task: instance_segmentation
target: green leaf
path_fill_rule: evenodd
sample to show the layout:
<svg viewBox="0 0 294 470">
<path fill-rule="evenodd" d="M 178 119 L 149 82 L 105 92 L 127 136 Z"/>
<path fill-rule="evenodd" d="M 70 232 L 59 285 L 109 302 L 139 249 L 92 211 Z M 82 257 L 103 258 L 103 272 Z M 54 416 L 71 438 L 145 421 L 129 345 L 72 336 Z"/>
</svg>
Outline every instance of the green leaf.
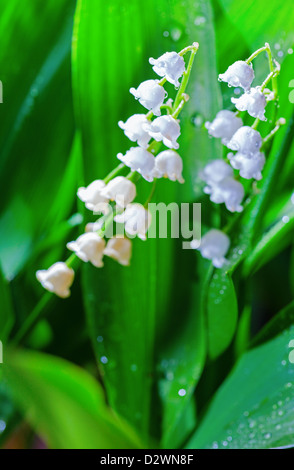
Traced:
<svg viewBox="0 0 294 470">
<path fill-rule="evenodd" d="M 5 342 L 8 337 L 11 330 L 13 326 L 15 317 L 10 289 L 10 287 L 6 279 L 5 279 L 0 266 L 0 296 L 1 300 L 0 317 L 0 341 Z"/>
<path fill-rule="evenodd" d="M 230 344 L 234 335 L 237 324 L 238 310 L 237 300 L 233 283 L 230 276 L 223 271 L 215 270 L 208 288 L 206 309 L 207 313 L 208 333 L 208 350 L 210 358 L 213 359 L 217 358 Z"/>
<path fill-rule="evenodd" d="M 294 366 L 289 360 L 289 343 L 294 337 L 294 326 L 290 325 L 288 329 L 266 343 L 244 354 L 228 377 L 217 392 L 199 428 L 188 443 L 188 448 L 220 448 L 261 449 L 294 445 L 294 412 L 293 408 Z"/>
<path fill-rule="evenodd" d="M 9 354 L 3 367 L 6 380 L 14 395 L 16 401 L 26 414 L 29 421 L 36 431 L 43 436 L 50 447 L 60 449 L 86 449 L 137 448 L 140 444 L 132 431 L 116 416 L 107 407 L 105 403 L 102 389 L 96 381 L 85 371 L 63 360 L 42 354 L 20 351 Z"/>
</svg>

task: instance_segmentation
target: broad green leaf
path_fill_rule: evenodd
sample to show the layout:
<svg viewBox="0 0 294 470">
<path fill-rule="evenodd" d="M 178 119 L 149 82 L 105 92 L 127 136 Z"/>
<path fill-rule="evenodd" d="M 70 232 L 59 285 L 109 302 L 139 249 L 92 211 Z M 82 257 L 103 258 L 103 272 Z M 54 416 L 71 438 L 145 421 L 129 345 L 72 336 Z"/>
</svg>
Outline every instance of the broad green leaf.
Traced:
<svg viewBox="0 0 294 470">
<path fill-rule="evenodd" d="M 289 361 L 289 343 L 294 339 L 294 328 L 293 324 L 283 332 L 266 343 L 244 354 L 228 377 L 217 392 L 199 428 L 192 437 L 188 444 L 188 448 L 193 448 L 262 449 L 281 447 L 294 446 L 294 411 L 293 406 L 294 364 Z"/>
<path fill-rule="evenodd" d="M 180 50 L 198 39 L 202 43 L 188 89 L 191 99 L 181 119 L 182 126 L 181 147 L 187 184 L 180 190 L 179 185 L 164 181 L 158 182 L 155 201 L 168 203 L 185 199 L 192 199 L 199 191 L 195 178 L 204 161 L 219 152 L 219 142 L 209 139 L 200 125 L 215 114 L 219 108 L 219 100 L 211 9 L 209 3 L 199 4 L 189 0 L 182 2 L 171 0 L 167 3 L 153 0 L 140 4 L 133 0 L 126 6 L 123 1 L 103 3 L 90 0 L 79 0 L 77 8 L 73 44 L 74 95 L 83 146 L 85 183 L 105 176 L 117 163 L 116 154 L 127 149 L 130 145 L 117 126 L 119 119 L 126 120 L 133 112 L 141 113 L 145 111 L 128 93 L 129 88 L 149 78 L 156 78 L 148 62 L 149 56 L 157 57 L 169 50 Z M 88 267 L 84 270 L 83 289 L 91 335 L 94 340 L 96 355 L 101 365 L 110 404 L 145 433 L 149 427 L 155 365 L 155 357 L 163 355 L 160 341 L 155 341 L 155 326 L 158 339 L 166 328 L 172 329 L 170 322 L 170 305 L 173 301 L 173 282 L 177 279 L 177 291 L 185 291 L 189 281 L 189 273 L 176 273 L 174 244 L 172 240 L 149 240 L 144 244 L 139 241 L 134 243 L 132 264 L 129 268 L 123 268 L 114 264 L 111 260 L 106 260 L 104 269 L 98 272 Z M 143 203 L 151 189 L 146 183 L 140 182 L 138 186 L 138 199 Z M 167 88 L 172 98 L 172 89 L 168 84 Z M 190 382 L 191 372 L 186 370 Z M 195 307 L 195 316 L 200 315 Z M 207 83 L 211 88 L 206 92 Z"/>
<path fill-rule="evenodd" d="M 37 432 L 42 435 L 51 448 L 66 449 L 137 448 L 139 443 L 135 435 L 105 404 L 102 388 L 87 372 L 63 360 L 42 354 L 23 351 L 10 354 L 5 363 L 4 370 L 5 377 L 18 405 L 22 408 L 31 424 Z"/>
</svg>

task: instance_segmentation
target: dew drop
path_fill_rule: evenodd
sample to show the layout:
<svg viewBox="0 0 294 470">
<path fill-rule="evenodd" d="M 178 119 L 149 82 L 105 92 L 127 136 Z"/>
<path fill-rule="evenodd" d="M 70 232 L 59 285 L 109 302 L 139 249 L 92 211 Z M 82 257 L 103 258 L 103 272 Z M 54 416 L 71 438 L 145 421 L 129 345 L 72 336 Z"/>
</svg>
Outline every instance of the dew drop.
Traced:
<svg viewBox="0 0 294 470">
<path fill-rule="evenodd" d="M 191 121 L 194 126 L 199 128 L 200 127 L 203 125 L 204 120 L 203 116 L 199 113 L 192 114 Z"/>
<path fill-rule="evenodd" d="M 194 21 L 194 23 L 197 27 L 198 26 L 202 25 L 206 23 L 206 18 L 203 16 L 198 16 L 200 17 L 196 17 Z"/>
<path fill-rule="evenodd" d="M 106 356 L 102 356 L 100 359 L 101 363 L 103 364 L 107 364 L 108 362 L 108 358 Z"/>
<path fill-rule="evenodd" d="M 102 343 L 104 339 L 102 336 L 98 336 L 97 338 L 97 342 Z"/>
<path fill-rule="evenodd" d="M 186 393 L 187 393 L 185 389 L 181 389 L 178 391 L 178 395 L 182 397 L 186 395 Z"/>
</svg>

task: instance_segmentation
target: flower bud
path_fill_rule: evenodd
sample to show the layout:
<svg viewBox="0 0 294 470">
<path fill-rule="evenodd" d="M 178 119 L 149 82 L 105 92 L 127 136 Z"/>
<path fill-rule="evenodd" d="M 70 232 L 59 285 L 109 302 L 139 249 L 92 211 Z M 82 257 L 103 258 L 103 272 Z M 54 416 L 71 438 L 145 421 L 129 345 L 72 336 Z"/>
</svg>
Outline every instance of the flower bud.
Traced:
<svg viewBox="0 0 294 470">
<path fill-rule="evenodd" d="M 111 180 L 102 191 L 101 195 L 107 198 L 116 202 L 119 207 L 125 207 L 135 199 L 136 195 L 136 187 L 134 183 L 126 178 L 122 176 L 118 176 Z"/>
<path fill-rule="evenodd" d="M 140 147 L 134 147 L 127 151 L 125 155 L 121 153 L 117 154 L 117 158 L 121 161 L 133 171 L 136 171 L 142 175 L 145 180 L 149 181 L 153 181 L 153 172 L 155 164 L 155 159 L 153 154 L 144 149 Z"/>
<path fill-rule="evenodd" d="M 251 65 L 249 65 L 244 61 L 239 60 L 234 63 L 228 67 L 227 71 L 223 74 L 219 74 L 219 80 L 228 83 L 229 86 L 236 87 L 242 87 L 246 92 L 250 89 L 252 82 L 254 78 L 254 71 Z"/>
<path fill-rule="evenodd" d="M 164 115 L 166 116 L 161 116 L 157 118 L 152 122 L 144 126 L 147 132 L 148 131 L 151 137 L 158 141 L 163 141 L 164 145 L 170 148 L 179 149 L 179 145 L 177 142 L 177 138 L 181 135 L 180 129 L 180 125 L 176 119 L 169 115 Z"/>
<path fill-rule="evenodd" d="M 66 298 L 70 296 L 70 288 L 73 282 L 75 274 L 73 270 L 67 266 L 65 262 L 57 262 L 51 266 L 48 270 L 39 270 L 36 274 L 37 280 L 41 283 L 44 288 L 50 292 L 54 293 L 58 296 L 62 298 Z"/>
<path fill-rule="evenodd" d="M 151 215 L 149 211 L 145 209 L 143 205 L 137 203 L 135 204 L 130 204 L 126 209 L 124 213 L 115 216 L 114 220 L 119 223 L 125 223 L 125 230 L 127 234 L 132 236 L 136 235 L 143 240 L 146 240 L 146 234 L 150 226 L 151 222 Z"/>
<path fill-rule="evenodd" d="M 95 180 L 87 187 L 83 187 L 79 188 L 77 194 L 80 200 L 85 203 L 86 208 L 94 212 L 99 212 L 100 204 L 103 203 L 108 202 L 108 199 L 102 196 L 101 197 L 101 192 L 105 185 L 104 180 Z"/>
<path fill-rule="evenodd" d="M 230 240 L 228 236 L 223 232 L 217 229 L 213 229 L 208 232 L 202 237 L 200 247 L 198 239 L 191 242 L 191 247 L 199 250 L 203 258 L 207 259 L 212 260 L 213 265 L 217 268 L 221 268 L 227 261 L 225 258 L 230 246 Z"/>
<path fill-rule="evenodd" d="M 148 132 L 143 129 L 143 124 L 148 124 L 148 120 L 144 114 L 135 114 L 128 119 L 124 124 L 123 121 L 119 121 L 119 127 L 124 130 L 125 135 L 133 142 L 137 142 L 139 146 L 146 149 L 151 138 Z"/>
<path fill-rule="evenodd" d="M 132 245 L 130 240 L 126 238 L 112 237 L 108 242 L 106 247 L 104 251 L 104 255 L 108 256 L 119 262 L 122 266 L 129 266 L 132 252 Z"/>
<path fill-rule="evenodd" d="M 89 232 L 83 234 L 75 241 L 69 242 L 66 247 L 71 251 L 72 251 L 83 261 L 92 263 L 96 267 L 103 267 L 103 262 L 102 262 L 104 247 L 105 249 L 105 240 L 99 236 L 96 232 Z"/>
<path fill-rule="evenodd" d="M 175 87 L 179 87 L 180 84 L 178 79 L 182 76 L 185 71 L 185 63 L 183 58 L 178 53 L 174 52 L 167 52 L 161 56 L 157 59 L 151 58 L 149 60 L 149 64 L 153 65 L 153 69 L 156 74 L 162 77 L 165 77 L 168 82 L 172 83 Z"/>
<path fill-rule="evenodd" d="M 162 177 L 170 179 L 172 181 L 179 181 L 180 183 L 184 183 L 184 180 L 182 176 L 183 167 L 183 163 L 182 159 L 178 153 L 173 150 L 165 150 L 157 155 L 155 158 L 155 162 L 154 177 L 157 178 L 162 178 Z"/>
<path fill-rule="evenodd" d="M 206 121 L 205 126 L 208 131 L 209 135 L 210 135 L 216 138 L 221 138 L 222 143 L 225 145 L 228 143 L 234 134 L 243 124 L 242 119 L 236 116 L 234 112 L 227 110 L 222 110 L 217 113 L 215 119 L 211 123 Z"/>
<path fill-rule="evenodd" d="M 247 111 L 249 115 L 264 121 L 266 120 L 265 115 L 265 108 L 267 101 L 265 95 L 261 92 L 259 87 L 254 87 L 256 88 L 251 88 L 249 92 L 244 94 L 238 98 L 231 98 L 232 103 L 235 104 L 236 108 L 240 111 Z"/>
<path fill-rule="evenodd" d="M 229 149 L 237 151 L 247 155 L 248 159 L 252 157 L 258 152 L 261 147 L 262 143 L 262 138 L 259 132 L 255 130 L 248 126 L 244 126 L 239 129 L 235 133 L 230 141 L 227 145 Z"/>
<path fill-rule="evenodd" d="M 257 180 L 262 180 L 262 175 L 261 171 L 263 170 L 265 163 L 265 157 L 263 153 L 259 152 L 255 154 L 252 158 L 249 158 L 245 155 L 240 152 L 236 154 L 230 153 L 229 152 L 228 157 L 233 168 L 239 170 L 240 170 L 240 175 L 242 178 L 249 179 L 253 178 Z"/>
<path fill-rule="evenodd" d="M 139 100 L 140 104 L 149 110 L 153 112 L 154 115 L 159 116 L 162 114 L 160 109 L 163 104 L 166 94 L 165 89 L 160 85 L 159 85 L 157 80 L 148 80 L 141 83 L 137 89 L 133 88 L 130 89 L 130 93 L 134 95 L 135 98 Z"/>
</svg>

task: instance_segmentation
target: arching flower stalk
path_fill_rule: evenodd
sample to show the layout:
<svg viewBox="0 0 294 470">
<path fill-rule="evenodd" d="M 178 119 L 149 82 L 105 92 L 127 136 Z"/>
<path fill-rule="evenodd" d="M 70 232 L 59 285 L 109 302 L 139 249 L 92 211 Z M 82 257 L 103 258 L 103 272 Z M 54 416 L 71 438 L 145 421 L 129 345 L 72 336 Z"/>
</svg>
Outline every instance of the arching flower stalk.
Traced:
<svg viewBox="0 0 294 470">
<path fill-rule="evenodd" d="M 221 139 L 222 144 L 232 152 L 226 151 L 227 155 L 225 160 L 217 159 L 210 161 L 200 173 L 200 178 L 205 182 L 204 193 L 208 194 L 212 202 L 216 204 L 225 204 L 227 210 L 231 212 L 241 212 L 243 208 L 242 202 L 245 195 L 242 179 L 258 181 L 262 179 L 262 172 L 266 163 L 266 157 L 264 151 L 265 145 L 285 123 L 285 119 L 281 118 L 276 122 L 268 135 L 263 138 L 257 129 L 261 121 L 266 121 L 266 106 L 269 101 L 277 102 L 278 98 L 277 77 L 280 71 L 280 66 L 272 57 L 270 46 L 266 43 L 264 47 L 257 50 L 245 61 L 239 60 L 231 65 L 225 73 L 219 75 L 219 80 L 225 82 L 231 87 L 243 87 L 244 93 L 238 98 L 232 98 L 231 101 L 238 111 L 224 110 L 219 111 L 212 122 L 206 122 L 205 126 L 211 136 Z M 228 262 L 225 257 L 230 245 L 230 241 L 227 234 L 219 230 L 211 229 L 202 239 L 200 246 L 198 240 L 193 240 L 191 244 L 192 248 L 198 249 L 204 258 L 211 259 L 214 266 L 220 268 L 226 266 Z M 261 52 L 267 52 L 270 72 L 261 85 L 252 87 L 255 76 L 252 62 Z M 241 112 L 247 112 L 248 116 L 256 119 L 250 125 L 244 125 L 243 120 L 246 116 L 241 119 Z M 249 198 L 253 193 L 253 185 L 247 194 Z M 271 91 L 267 88 L 270 82 L 272 86 Z"/>
<path fill-rule="evenodd" d="M 99 213 L 104 215 L 85 226 L 85 232 L 74 241 L 70 241 L 67 246 L 73 253 L 65 263 L 57 263 L 47 270 L 37 271 L 37 278 L 44 288 L 57 295 L 64 298 L 70 295 L 69 289 L 74 279 L 74 269 L 80 260 L 91 263 L 95 267 L 102 267 L 104 255 L 110 257 L 123 266 L 129 266 L 132 252 L 132 242 L 128 237 L 138 236 L 141 240 L 146 240 L 146 234 L 151 222 L 150 212 L 143 206 L 135 201 L 137 194 L 137 182 L 141 178 L 153 183 L 149 199 L 153 196 L 155 180 L 163 177 L 181 183 L 185 183 L 182 176 L 183 162 L 180 155 L 172 149 L 179 149 L 178 139 L 181 133 L 179 115 L 190 96 L 185 93 L 195 56 L 199 47 L 197 42 L 179 52 L 167 52 L 157 59 L 149 59 L 154 71 L 160 78 L 143 81 L 137 88 L 131 88 L 130 93 L 148 110 L 146 114 L 138 113 L 128 118 L 125 122 L 119 121 L 119 126 L 133 145 L 125 154 L 119 153 L 116 157 L 122 162 L 103 179 L 96 179 L 86 187 L 79 188 L 77 194 L 80 200 L 85 203 L 85 207 L 95 214 Z M 114 222 L 123 223 L 125 228 L 125 236 L 119 234 L 107 236 L 108 227 Z M 174 101 L 170 98 L 165 102 L 167 95 L 164 84 L 168 81 L 178 89 Z M 184 58 L 186 54 L 191 54 L 186 68 Z"/>
</svg>

